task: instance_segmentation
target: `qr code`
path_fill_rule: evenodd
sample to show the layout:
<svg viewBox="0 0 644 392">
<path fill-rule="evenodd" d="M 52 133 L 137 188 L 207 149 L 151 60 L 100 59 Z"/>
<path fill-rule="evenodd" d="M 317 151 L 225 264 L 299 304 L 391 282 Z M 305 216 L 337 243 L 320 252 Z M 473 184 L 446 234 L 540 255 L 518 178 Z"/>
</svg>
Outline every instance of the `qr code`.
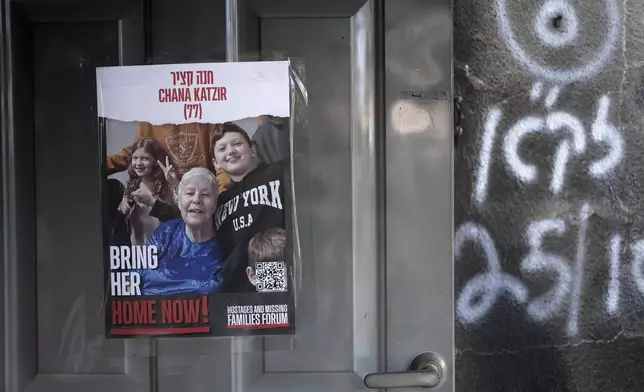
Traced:
<svg viewBox="0 0 644 392">
<path fill-rule="evenodd" d="M 257 292 L 283 292 L 287 291 L 287 284 L 285 262 L 255 262 L 255 269 L 257 282 L 256 286 Z"/>
</svg>

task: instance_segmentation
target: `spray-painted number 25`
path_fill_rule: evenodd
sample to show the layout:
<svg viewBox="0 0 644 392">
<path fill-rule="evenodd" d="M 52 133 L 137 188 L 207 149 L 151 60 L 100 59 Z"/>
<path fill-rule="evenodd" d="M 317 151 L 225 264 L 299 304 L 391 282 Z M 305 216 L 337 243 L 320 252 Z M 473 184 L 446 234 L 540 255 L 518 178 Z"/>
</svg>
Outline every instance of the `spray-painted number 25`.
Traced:
<svg viewBox="0 0 644 392">
<path fill-rule="evenodd" d="M 244 228 L 248 227 L 253 224 L 253 219 L 251 214 L 246 215 L 248 216 L 242 216 L 235 219 L 233 221 L 234 230 L 237 231 Z"/>
</svg>

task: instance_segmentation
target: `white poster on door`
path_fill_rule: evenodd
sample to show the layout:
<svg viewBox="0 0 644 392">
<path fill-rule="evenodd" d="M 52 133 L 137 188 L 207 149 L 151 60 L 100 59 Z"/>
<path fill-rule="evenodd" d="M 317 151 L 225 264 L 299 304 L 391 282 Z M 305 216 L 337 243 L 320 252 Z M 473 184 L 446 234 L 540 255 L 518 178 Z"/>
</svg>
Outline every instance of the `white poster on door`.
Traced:
<svg viewBox="0 0 644 392">
<path fill-rule="evenodd" d="M 105 239 L 106 336 L 112 338 L 143 336 L 215 336 L 261 334 L 292 334 L 294 330 L 294 301 L 288 217 L 292 206 L 288 192 L 290 91 L 288 61 L 263 62 L 182 64 L 97 68 L 98 114 L 105 160 L 101 173 L 104 183 L 103 201 Z"/>
</svg>

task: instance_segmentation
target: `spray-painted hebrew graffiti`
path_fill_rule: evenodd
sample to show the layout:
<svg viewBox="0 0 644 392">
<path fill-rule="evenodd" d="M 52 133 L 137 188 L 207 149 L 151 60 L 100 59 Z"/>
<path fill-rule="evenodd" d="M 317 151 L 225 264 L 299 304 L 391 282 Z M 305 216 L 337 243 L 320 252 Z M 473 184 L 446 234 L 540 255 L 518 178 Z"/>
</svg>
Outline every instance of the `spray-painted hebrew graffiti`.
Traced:
<svg viewBox="0 0 644 392">
<path fill-rule="evenodd" d="M 457 305 L 457 312 L 460 318 L 468 323 L 476 322 L 486 314 L 494 304 L 499 296 L 506 292 L 510 294 L 511 298 L 519 303 L 524 303 L 528 296 L 527 291 L 522 283 L 516 278 L 502 272 L 497 251 L 492 239 L 488 232 L 483 228 L 473 223 L 467 223 L 461 226 L 455 237 L 455 256 L 457 260 L 465 242 L 472 241 L 482 250 L 487 266 L 486 272 L 481 273 L 466 284 L 459 297 Z M 480 295 L 480 299 L 477 303 L 475 299 Z"/>
<path fill-rule="evenodd" d="M 546 64 L 541 60 L 531 55 L 519 41 L 517 37 L 517 26 L 513 26 L 509 12 L 509 6 L 514 2 L 506 0 L 496 0 L 495 4 L 497 21 L 501 35 L 514 57 L 525 67 L 540 79 L 559 85 L 595 77 L 611 58 L 614 52 L 619 38 L 620 26 L 620 11 L 616 0 L 603 0 L 607 17 L 606 24 L 606 35 L 602 46 L 596 54 L 582 63 L 573 65 L 569 67 L 558 67 Z M 575 8 L 566 0 L 546 0 L 540 4 L 534 19 L 534 29 L 541 45 L 553 49 L 560 49 L 574 44 L 577 37 L 580 23 Z"/>
<path fill-rule="evenodd" d="M 587 144 L 586 131 L 582 122 L 578 117 L 564 111 L 554 111 L 543 117 L 531 115 L 519 119 L 514 124 L 505 134 L 503 144 L 505 160 L 509 171 L 523 183 L 531 183 L 535 181 L 538 174 L 538 170 L 535 164 L 524 161 L 521 157 L 519 151 L 524 140 L 535 134 L 563 134 L 555 155 L 555 160 L 552 170 L 552 177 L 550 188 L 553 194 L 560 193 L 564 185 L 567 164 L 571 158 L 571 154 L 577 157 L 585 152 Z M 614 170 L 622 159 L 624 142 L 617 128 L 609 121 L 610 98 L 605 94 L 599 99 L 595 119 L 590 127 L 592 140 L 609 146 L 609 153 L 604 157 L 592 163 L 588 169 L 589 176 L 596 178 L 603 178 Z M 498 124 L 502 115 L 502 109 L 495 107 L 488 112 L 480 155 L 479 170 L 474 198 L 478 204 L 484 203 L 487 188 L 492 147 L 497 131 Z"/>
<path fill-rule="evenodd" d="M 603 40 L 596 51 L 577 61 L 567 61 L 566 66 L 551 64 L 528 51 L 522 41 L 528 35 L 512 24 L 511 1 L 495 0 L 495 9 L 499 33 L 516 63 L 535 78 L 525 100 L 527 112 L 519 114 L 501 104 L 490 107 L 482 116 L 477 149 L 478 156 L 472 190 L 472 205 L 485 212 L 489 189 L 497 181 L 507 183 L 509 178 L 528 193 L 543 185 L 547 179 L 550 198 L 562 200 L 569 178 L 582 179 L 598 186 L 609 186 L 616 172 L 624 165 L 625 140 L 615 120 L 617 110 L 610 91 L 592 95 L 593 105 L 584 110 L 567 108 L 563 96 L 578 86 L 577 82 L 591 82 L 611 60 L 617 48 L 620 29 L 620 9 L 615 0 L 598 0 L 606 15 Z M 594 202 L 590 194 L 566 206 L 579 206 L 574 213 L 559 214 L 540 211 L 521 222 L 521 256 L 508 260 L 502 249 L 510 248 L 515 252 L 517 244 L 498 246 L 505 241 L 503 230 L 492 231 L 486 226 L 485 218 L 474 221 L 466 217 L 455 233 L 455 263 L 468 263 L 468 270 L 477 269 L 475 275 L 456 290 L 456 314 L 462 324 L 473 327 L 489 316 L 500 300 L 512 303 L 534 323 L 546 323 L 556 318 L 565 319 L 566 335 L 573 336 L 579 335 L 584 288 L 588 283 L 584 275 L 589 256 L 595 264 L 603 257 L 608 270 L 602 306 L 607 315 L 618 313 L 625 282 L 633 282 L 644 296 L 644 240 L 628 238 L 622 232 L 608 233 L 606 254 L 587 256 Z M 535 5 L 531 39 L 542 47 L 555 51 L 576 45 L 580 40 L 580 27 L 582 20 L 573 3 L 565 0 L 546 0 Z M 540 143 L 555 146 L 547 157 L 537 156 L 528 149 Z M 545 242 L 558 238 L 569 243 L 559 251 Z M 547 289 L 535 292 L 528 283 L 548 281 Z M 475 250 L 478 259 L 461 257 L 468 246 Z M 628 272 L 622 267 L 625 255 L 633 258 Z M 507 262 L 513 266 L 512 273 L 505 267 Z"/>
<path fill-rule="evenodd" d="M 520 265 L 523 276 L 529 279 L 543 274 L 556 276 L 554 283 L 549 291 L 535 298 L 530 298 L 527 287 L 521 280 L 503 272 L 500 266 L 498 253 L 491 235 L 482 226 L 469 222 L 460 226 L 455 238 L 455 255 L 457 262 L 467 240 L 472 241 L 480 248 L 487 264 L 487 269 L 469 281 L 459 294 L 456 306 L 457 315 L 463 323 L 475 323 L 485 316 L 498 299 L 506 293 L 508 299 L 525 308 L 529 316 L 536 321 L 546 321 L 558 315 L 567 303 L 569 307 L 568 332 L 572 336 L 578 332 L 579 306 L 582 291 L 587 225 L 588 218 L 592 210 L 590 204 L 584 204 L 580 210 L 578 237 L 575 258 L 572 262 L 559 255 L 546 252 L 541 248 L 545 235 L 562 235 L 567 229 L 566 224 L 562 219 L 554 218 L 532 222 L 527 228 L 525 233 L 527 252 Z M 611 272 L 616 275 L 611 281 L 606 301 L 608 312 L 614 311 L 619 297 L 619 280 L 618 273 L 613 266 Z M 612 259 L 617 257 L 618 249 L 613 249 L 611 257 L 612 265 L 617 264 Z M 641 258 L 644 263 L 644 241 L 642 241 Z M 633 268 L 633 274 L 641 274 L 640 268 Z"/>
<path fill-rule="evenodd" d="M 485 270 L 466 283 L 458 295 L 456 310 L 459 320 L 467 325 L 480 321 L 501 298 L 511 301 L 525 310 L 532 320 L 542 322 L 560 316 L 563 311 L 568 311 L 568 324 L 567 333 L 572 336 L 578 333 L 579 308 L 584 282 L 585 247 L 586 243 L 587 219 L 592 210 L 589 204 L 585 204 L 580 211 L 578 234 L 575 259 L 571 261 L 560 255 L 544 252 L 541 247 L 544 236 L 549 235 L 557 236 L 563 234 L 567 229 L 566 222 L 558 218 L 548 219 L 532 222 L 526 230 L 527 252 L 520 265 L 522 276 L 526 280 L 544 275 L 555 276 L 554 283 L 548 292 L 540 296 L 531 298 L 525 283 L 520 279 L 504 272 L 500 266 L 498 253 L 493 238 L 484 227 L 471 222 L 461 225 L 456 233 L 455 254 L 457 262 L 468 240 L 479 249 Z M 613 234 L 606 256 L 609 266 L 609 278 L 605 288 L 604 308 L 607 315 L 615 315 L 619 309 L 622 281 L 634 282 L 638 292 L 644 297 L 644 239 L 635 240 L 628 248 L 632 258 L 631 268 L 623 272 L 621 266 L 621 254 L 624 246 L 621 234 Z"/>
<path fill-rule="evenodd" d="M 563 138 L 557 150 L 550 187 L 552 192 L 556 194 L 562 190 L 565 179 L 566 165 L 572 156 L 578 156 L 585 152 L 587 143 L 586 130 L 581 120 L 573 114 L 561 110 L 551 111 L 565 85 L 582 79 L 594 77 L 610 59 L 619 37 L 619 25 L 620 15 L 619 8 L 614 0 L 604 0 L 608 16 L 607 33 L 604 42 L 598 53 L 585 63 L 569 68 L 559 68 L 548 65 L 530 55 L 518 41 L 508 13 L 508 5 L 506 0 L 495 0 L 497 20 L 501 34 L 512 54 L 519 62 L 537 77 L 529 94 L 531 102 L 536 102 L 542 95 L 545 82 L 553 85 L 545 95 L 544 105 L 550 112 L 545 116 L 529 115 L 516 121 L 504 137 L 504 152 L 508 168 L 523 183 L 532 183 L 537 178 L 537 168 L 532 164 L 523 161 L 518 152 L 522 141 L 535 133 L 569 133 L 568 138 Z M 534 31 L 541 45 L 558 49 L 573 44 L 578 35 L 579 21 L 575 10 L 570 3 L 564 0 L 548 0 L 541 5 L 534 20 Z M 591 176 L 597 178 L 603 178 L 619 164 L 623 153 L 623 141 L 616 127 L 609 121 L 610 98 L 607 94 L 598 100 L 595 119 L 590 126 L 590 136 L 595 143 L 602 143 L 610 145 L 610 152 L 604 158 L 593 163 L 588 169 Z M 489 110 L 485 123 L 485 128 L 480 155 L 480 162 L 474 198 L 479 205 L 484 202 L 487 189 L 492 146 L 497 133 L 497 127 L 503 113 L 500 108 L 496 107 Z"/>
</svg>

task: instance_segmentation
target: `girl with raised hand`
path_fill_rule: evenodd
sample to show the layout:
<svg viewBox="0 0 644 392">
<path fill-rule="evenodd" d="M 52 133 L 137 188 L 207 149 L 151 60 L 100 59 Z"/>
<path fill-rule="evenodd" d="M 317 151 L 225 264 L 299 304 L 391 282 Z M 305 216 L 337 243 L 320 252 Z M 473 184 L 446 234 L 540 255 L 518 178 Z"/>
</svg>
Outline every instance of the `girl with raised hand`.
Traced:
<svg viewBox="0 0 644 392">
<path fill-rule="evenodd" d="M 172 188 L 166 179 L 166 172 L 162 169 L 171 166 L 167 155 L 163 148 L 155 141 L 151 139 L 139 139 L 132 145 L 132 156 L 130 165 L 128 169 L 129 178 L 123 198 L 118 210 L 124 215 L 129 227 L 131 241 L 132 245 L 141 245 L 145 244 L 159 224 L 159 220 L 150 214 L 151 204 L 150 200 L 160 199 L 171 205 L 175 204 Z M 165 161 L 166 165 L 161 164 Z"/>
</svg>

